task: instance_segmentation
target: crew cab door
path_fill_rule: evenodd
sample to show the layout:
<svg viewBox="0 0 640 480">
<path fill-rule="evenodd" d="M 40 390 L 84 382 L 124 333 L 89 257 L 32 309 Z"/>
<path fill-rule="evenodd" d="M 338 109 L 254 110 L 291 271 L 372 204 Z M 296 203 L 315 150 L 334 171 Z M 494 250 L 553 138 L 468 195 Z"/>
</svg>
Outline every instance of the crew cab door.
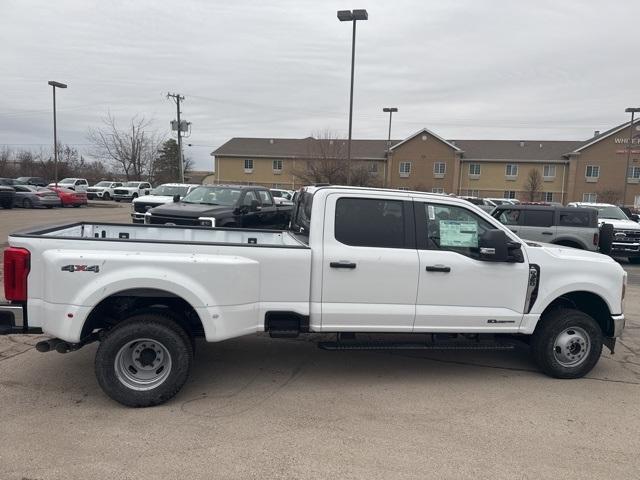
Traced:
<svg viewBox="0 0 640 480">
<path fill-rule="evenodd" d="M 520 263 L 492 262 L 480 259 L 479 238 L 488 230 L 497 228 L 475 212 L 462 206 L 443 201 L 429 202 L 415 199 L 417 245 L 420 263 L 416 310 L 415 331 L 470 332 L 488 332 L 492 331 L 515 332 L 520 325 L 524 309 L 529 271 L 528 262 Z"/>
<path fill-rule="evenodd" d="M 277 211 L 273 198 L 271 194 L 268 190 L 257 190 L 259 197 L 261 203 L 262 209 L 260 213 L 260 219 L 261 223 L 260 228 L 270 229 L 275 228 Z"/>
<path fill-rule="evenodd" d="M 415 242 L 414 219 L 411 202 L 406 197 L 390 194 L 372 195 L 335 193 L 327 196 L 325 207 L 322 274 L 322 331 L 411 331 L 414 323 L 416 291 L 419 262 Z"/>
<path fill-rule="evenodd" d="M 555 209 L 549 208 L 532 208 L 521 211 L 521 224 L 518 235 L 524 239 L 540 242 L 551 243 L 556 237 L 555 213 Z"/>
</svg>

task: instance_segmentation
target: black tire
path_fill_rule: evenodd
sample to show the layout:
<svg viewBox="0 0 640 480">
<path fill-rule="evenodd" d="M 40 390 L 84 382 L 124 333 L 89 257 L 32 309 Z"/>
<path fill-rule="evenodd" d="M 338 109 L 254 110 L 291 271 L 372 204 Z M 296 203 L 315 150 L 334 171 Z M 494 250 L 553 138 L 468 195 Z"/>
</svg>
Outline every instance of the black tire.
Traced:
<svg viewBox="0 0 640 480">
<path fill-rule="evenodd" d="M 54 207 L 51 205 L 46 205 L 44 206 L 48 209 L 52 209 Z"/>
<path fill-rule="evenodd" d="M 162 404 L 176 395 L 183 386 L 189 375 L 193 359 L 192 342 L 185 330 L 175 322 L 161 315 L 152 313 L 136 314 L 117 325 L 107 333 L 100 343 L 95 360 L 95 372 L 99 385 L 110 398 L 124 405 L 132 407 L 147 407 Z M 125 380 L 120 379 L 115 362 L 125 354 L 118 354 L 129 344 L 133 343 L 130 349 L 141 343 L 136 340 L 158 342 L 170 359 L 169 373 L 158 385 L 146 390 L 137 390 L 127 385 Z"/>
<path fill-rule="evenodd" d="M 132 198 L 132 202 L 133 200 L 134 199 L 138 198 L 138 194 L 137 193 L 133 193 Z"/>
<path fill-rule="evenodd" d="M 582 311 L 566 308 L 558 308 L 543 315 L 532 337 L 531 346 L 532 355 L 536 363 L 542 372 L 552 377 L 567 379 L 582 377 L 591 371 L 598 361 L 602 351 L 603 337 L 601 328 L 593 318 Z M 563 339 L 570 339 L 572 347 L 557 350 L 556 341 Z M 573 358 L 566 358 L 567 362 L 563 362 L 559 357 L 569 357 Z M 570 362 L 579 362 L 571 365 L 566 364 Z M 561 342 L 566 346 L 568 342 Z"/>
<path fill-rule="evenodd" d="M 22 206 L 23 208 L 28 209 L 33 208 L 33 204 L 31 200 L 27 198 L 24 198 L 22 202 Z"/>
<path fill-rule="evenodd" d="M 614 237 L 614 232 L 613 225 L 605 223 L 600 227 L 599 236 L 599 252 L 609 256 L 612 250 L 612 245 Z"/>
<path fill-rule="evenodd" d="M 120 199 L 116 198 L 115 199 L 114 198 L 115 202 L 120 202 Z"/>
<path fill-rule="evenodd" d="M 111 198 L 110 194 L 108 193 L 110 192 L 105 192 L 103 195 L 102 199 L 106 201 L 109 201 Z"/>
<path fill-rule="evenodd" d="M 629 263 L 634 264 L 640 264 L 640 257 L 628 257 L 628 259 Z"/>
</svg>

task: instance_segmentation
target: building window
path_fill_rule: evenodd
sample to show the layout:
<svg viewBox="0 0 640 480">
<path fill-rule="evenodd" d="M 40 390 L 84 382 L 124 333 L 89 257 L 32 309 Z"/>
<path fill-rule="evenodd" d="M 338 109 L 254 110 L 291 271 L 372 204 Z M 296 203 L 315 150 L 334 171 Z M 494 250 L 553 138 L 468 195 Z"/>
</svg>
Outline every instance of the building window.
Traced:
<svg viewBox="0 0 640 480">
<path fill-rule="evenodd" d="M 518 173 L 518 165 L 516 164 L 507 164 L 506 167 L 505 171 L 505 175 L 508 177 L 517 177 Z"/>
<path fill-rule="evenodd" d="M 596 203 L 597 201 L 597 194 L 595 193 L 584 193 L 583 196 L 583 202 L 588 203 Z"/>
<path fill-rule="evenodd" d="M 629 170 L 628 178 L 631 179 L 640 179 L 640 166 L 631 166 Z"/>
<path fill-rule="evenodd" d="M 370 162 L 368 166 L 368 173 L 372 175 L 377 175 L 378 171 L 378 163 L 376 162 Z"/>
<path fill-rule="evenodd" d="M 546 202 L 552 202 L 554 201 L 553 192 L 543 192 L 543 201 Z"/>
<path fill-rule="evenodd" d="M 550 179 L 555 178 L 556 174 L 556 166 L 554 165 L 544 165 L 543 170 L 543 175 L 544 179 Z"/>
<path fill-rule="evenodd" d="M 400 162 L 399 167 L 399 171 L 400 177 L 407 177 L 410 175 L 411 171 L 411 162 Z"/>
<path fill-rule="evenodd" d="M 586 170 L 585 174 L 587 182 L 596 182 L 599 177 L 599 172 L 600 166 L 589 165 L 586 168 Z"/>
<path fill-rule="evenodd" d="M 245 159 L 244 162 L 244 172 L 247 173 L 251 173 L 253 172 L 254 164 L 253 159 Z"/>
<path fill-rule="evenodd" d="M 444 194 L 444 188 L 439 187 L 435 187 L 433 188 L 432 189 L 432 193 L 443 194 Z"/>
<path fill-rule="evenodd" d="M 479 190 L 475 189 L 468 189 L 461 192 L 465 192 L 461 195 L 472 197 L 479 197 Z"/>
<path fill-rule="evenodd" d="M 283 166 L 283 160 L 279 159 L 275 159 L 277 160 L 273 160 L 272 165 L 273 173 L 279 174 L 282 172 Z"/>
<path fill-rule="evenodd" d="M 515 199 L 516 197 L 516 192 L 514 191 L 504 191 L 504 195 L 503 198 L 510 199 Z"/>
<path fill-rule="evenodd" d="M 446 163 L 442 162 L 438 162 L 434 163 L 433 171 L 436 178 L 443 178 L 446 172 Z"/>
<path fill-rule="evenodd" d="M 481 172 L 481 165 L 476 163 L 473 163 L 469 164 L 469 175 L 472 176 L 480 176 Z"/>
</svg>

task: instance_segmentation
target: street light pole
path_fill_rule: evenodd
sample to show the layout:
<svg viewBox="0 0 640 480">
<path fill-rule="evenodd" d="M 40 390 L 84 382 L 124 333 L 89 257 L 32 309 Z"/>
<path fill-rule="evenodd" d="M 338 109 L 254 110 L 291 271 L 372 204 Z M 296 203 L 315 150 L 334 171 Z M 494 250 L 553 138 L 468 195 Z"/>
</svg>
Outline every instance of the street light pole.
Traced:
<svg viewBox="0 0 640 480">
<path fill-rule="evenodd" d="M 352 38 L 351 74 L 350 83 L 350 95 L 349 118 L 347 154 L 347 184 L 351 184 L 351 152 L 352 130 L 353 98 L 354 76 L 355 52 L 356 30 L 356 22 L 359 20 L 368 20 L 368 12 L 364 9 L 356 9 L 352 11 L 348 10 L 337 11 L 337 16 L 340 21 L 350 21 L 353 23 Z"/>
<path fill-rule="evenodd" d="M 390 152 L 391 144 L 391 133 L 392 115 L 394 112 L 398 112 L 398 108 L 394 107 L 384 107 L 382 112 L 388 112 L 389 114 L 389 126 L 388 131 L 387 152 L 387 164 L 389 161 Z M 387 173 L 385 168 L 385 173 L 384 182 L 386 185 L 386 177 Z"/>
<path fill-rule="evenodd" d="M 67 88 L 67 85 L 59 82 L 53 81 L 49 81 L 48 85 L 52 86 L 53 94 L 53 116 L 54 138 L 54 176 L 55 186 L 58 187 L 58 161 L 57 138 L 57 130 L 56 107 L 56 88 Z"/>
<path fill-rule="evenodd" d="M 630 107 L 625 109 L 625 113 L 631 113 L 631 119 L 629 129 L 629 143 L 628 147 L 627 154 L 626 168 L 624 176 L 624 182 L 623 193 L 622 206 L 626 206 L 627 187 L 631 155 L 633 136 L 634 115 L 636 112 L 640 112 L 640 108 L 636 107 Z"/>
</svg>

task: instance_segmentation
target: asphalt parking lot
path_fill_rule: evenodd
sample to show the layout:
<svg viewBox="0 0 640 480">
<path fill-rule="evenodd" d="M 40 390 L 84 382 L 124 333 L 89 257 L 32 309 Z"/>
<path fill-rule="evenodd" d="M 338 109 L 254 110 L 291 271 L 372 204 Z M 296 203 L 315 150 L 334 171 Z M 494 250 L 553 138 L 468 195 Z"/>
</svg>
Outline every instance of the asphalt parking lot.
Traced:
<svg viewBox="0 0 640 480">
<path fill-rule="evenodd" d="M 68 355 L 35 352 L 33 337 L 0 337 L 0 479 L 134 478 L 139 479 L 174 478 L 196 479 L 339 478 L 395 479 L 400 478 L 502 479 L 577 478 L 638 478 L 640 441 L 640 266 L 623 265 L 631 275 L 626 300 L 627 327 L 614 356 L 606 353 L 587 379 L 555 380 L 538 373 L 524 349 L 513 352 L 459 352 L 455 353 L 391 352 L 330 352 L 317 349 L 312 339 L 274 340 L 259 335 L 215 344 L 198 343 L 194 373 L 181 393 L 166 405 L 143 410 L 128 409 L 108 399 L 99 389 L 93 371 L 94 344 Z M 42 223 L 59 223 L 76 219 L 128 222 L 129 204 L 116 207 L 31 211 L 0 211 L 0 244 L 10 231 Z"/>
</svg>

